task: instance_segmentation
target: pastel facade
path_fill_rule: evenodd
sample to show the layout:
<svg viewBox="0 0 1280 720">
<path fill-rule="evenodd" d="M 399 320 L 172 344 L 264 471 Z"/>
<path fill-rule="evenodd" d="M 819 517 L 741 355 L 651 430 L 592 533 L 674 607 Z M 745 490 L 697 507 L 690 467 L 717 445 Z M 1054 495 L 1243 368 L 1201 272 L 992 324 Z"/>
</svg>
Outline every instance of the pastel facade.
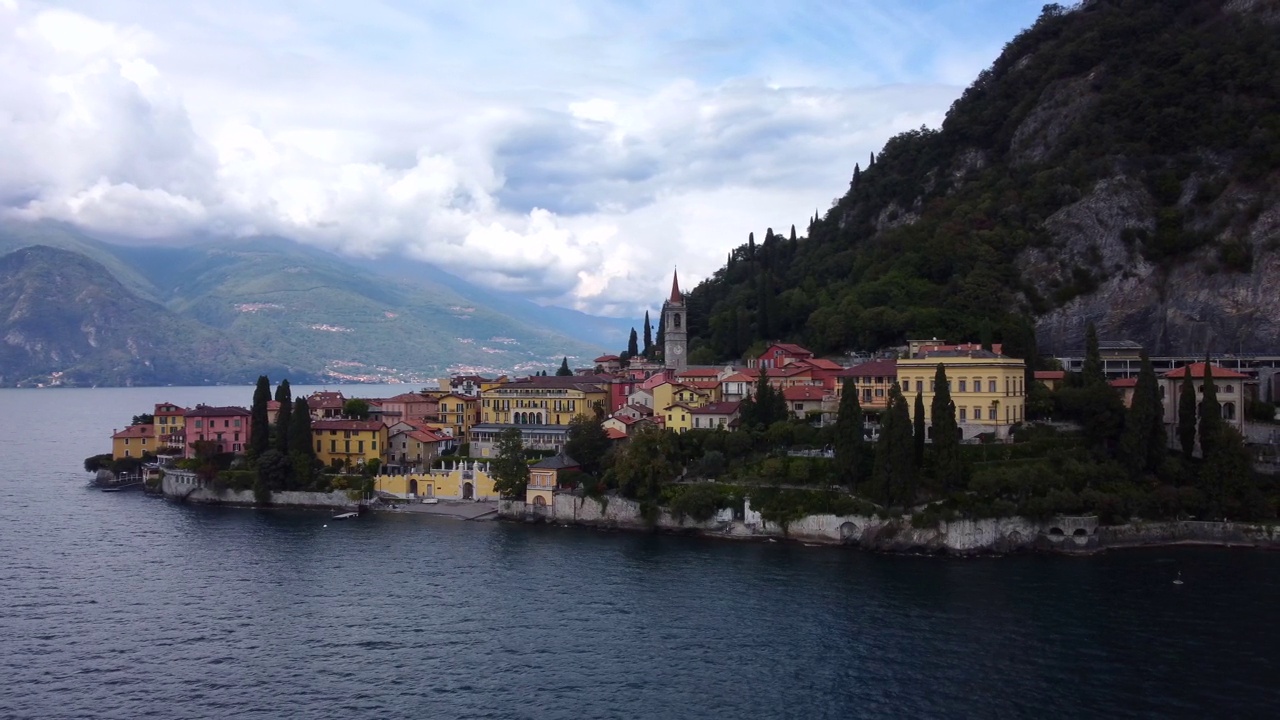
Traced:
<svg viewBox="0 0 1280 720">
<path fill-rule="evenodd" d="M 898 361 L 885 359 L 860 364 L 839 373 L 840 379 L 848 379 L 858 394 L 859 404 L 865 412 L 882 413 L 886 408 L 890 388 L 897 379 Z M 836 391 L 837 397 L 842 397 L 845 389 L 842 382 Z"/>
<path fill-rule="evenodd" d="M 112 433 L 112 457 L 116 460 L 127 458 L 140 458 L 145 453 L 154 453 L 156 448 L 155 426 L 151 424 L 141 424 L 130 426 L 122 430 Z"/>
<path fill-rule="evenodd" d="M 186 447 L 185 457 L 189 458 L 196 457 L 196 443 L 211 442 L 215 453 L 220 454 L 228 453 L 243 454 L 246 450 L 251 430 L 251 413 L 243 407 L 231 406 L 215 407 L 200 405 L 186 412 L 184 420 Z"/>
<path fill-rule="evenodd" d="M 436 414 L 439 424 L 449 429 L 454 438 L 467 438 L 472 427 L 478 422 L 480 401 L 478 397 L 459 393 L 448 393 L 438 398 Z"/>
<path fill-rule="evenodd" d="M 798 419 L 809 419 L 812 414 L 820 416 L 823 411 L 824 399 L 828 396 L 823 388 L 810 386 L 794 386 L 785 388 L 782 392 L 788 410 Z"/>
<path fill-rule="evenodd" d="M 577 462 L 562 453 L 545 458 L 530 466 L 530 471 L 525 500 L 527 506 L 537 508 L 541 507 L 548 508 L 552 506 L 554 495 L 559 483 L 559 477 L 561 473 L 570 470 L 576 470 L 580 467 Z"/>
<path fill-rule="evenodd" d="M 317 458 L 327 466 L 344 466 L 351 467 L 375 459 L 383 462 L 387 448 L 387 426 L 380 421 L 365 421 L 340 419 L 319 419 L 312 423 L 312 438 Z"/>
<path fill-rule="evenodd" d="M 914 409 L 914 398 L 917 392 L 922 392 L 926 422 L 931 423 L 931 406 L 934 393 L 933 384 L 937 366 L 942 363 L 956 410 L 957 422 L 966 439 L 980 433 L 993 433 L 1000 438 L 1007 438 L 1012 426 L 1025 420 L 1025 363 L 1021 360 L 1000 355 L 981 349 L 927 351 L 920 357 L 897 360 L 897 376 L 910 408 Z"/>
<path fill-rule="evenodd" d="M 459 460 L 451 462 L 446 460 L 446 467 L 417 473 L 390 475 L 385 474 L 375 477 L 374 486 L 375 492 L 388 494 L 403 499 L 414 500 L 432 498 L 443 500 L 497 500 L 498 496 L 493 479 L 489 474 L 487 462 Z"/>
<path fill-rule="evenodd" d="M 693 429 L 721 429 L 730 431 L 737 429 L 741 403 L 737 401 L 722 401 L 708 404 L 691 410 Z"/>
<path fill-rule="evenodd" d="M 1199 412 L 1199 403 L 1203 400 L 1206 381 L 1206 368 L 1211 373 L 1222 418 L 1238 430 L 1244 433 L 1244 403 L 1249 396 L 1247 386 L 1255 381 L 1249 376 L 1217 365 L 1206 366 L 1206 362 L 1198 362 L 1164 373 L 1159 379 L 1160 390 L 1165 412 L 1164 421 L 1167 425 L 1176 428 L 1179 416 L 1178 410 L 1181 397 L 1181 386 L 1189 371 L 1196 392 L 1197 416 Z"/>
<path fill-rule="evenodd" d="M 155 428 L 156 442 L 159 447 L 184 448 L 186 444 L 185 439 L 185 416 L 188 409 L 169 403 L 157 403 L 154 407 L 153 415 Z"/>
<path fill-rule="evenodd" d="M 597 408 L 606 409 L 610 401 L 608 378 L 547 376 L 526 378 L 502 384 L 481 393 L 481 410 L 484 424 L 509 425 L 537 425 L 566 426 L 578 415 L 591 415 Z"/>
</svg>

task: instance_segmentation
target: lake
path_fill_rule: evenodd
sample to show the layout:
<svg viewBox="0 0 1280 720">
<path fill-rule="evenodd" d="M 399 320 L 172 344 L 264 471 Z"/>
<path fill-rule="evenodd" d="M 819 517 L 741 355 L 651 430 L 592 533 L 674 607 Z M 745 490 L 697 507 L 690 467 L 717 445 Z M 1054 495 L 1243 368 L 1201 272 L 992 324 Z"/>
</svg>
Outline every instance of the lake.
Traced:
<svg viewBox="0 0 1280 720">
<path fill-rule="evenodd" d="M 88 490 L 82 458 L 110 450 L 109 434 L 158 402 L 249 405 L 253 387 L 0 390 L 4 467 L 0 495 L 0 718 L 502 718 L 1265 717 L 1280 716 L 1280 553 L 1202 548 L 1121 551 L 1092 557 L 1021 556 L 970 560 L 881 556 L 837 548 L 722 541 L 386 514 L 335 524 L 324 514 L 181 506 L 136 494 Z M 390 396 L 413 386 L 341 387 L 349 395 Z"/>
</svg>

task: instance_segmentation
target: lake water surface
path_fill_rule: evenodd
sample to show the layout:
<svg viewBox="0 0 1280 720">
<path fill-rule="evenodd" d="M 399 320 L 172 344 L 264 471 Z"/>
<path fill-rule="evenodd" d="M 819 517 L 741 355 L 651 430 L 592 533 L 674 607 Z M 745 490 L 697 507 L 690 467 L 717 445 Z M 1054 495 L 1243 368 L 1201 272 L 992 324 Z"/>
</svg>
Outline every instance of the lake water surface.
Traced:
<svg viewBox="0 0 1280 720">
<path fill-rule="evenodd" d="M 4 471 L 0 476 L 0 718 L 584 718 L 1183 717 L 1280 717 L 1280 553 L 1194 548 L 1119 552 L 1087 558 L 1027 556 L 971 560 L 879 556 L 835 548 L 729 542 L 395 515 L 332 523 L 325 515 L 180 506 L 137 494 L 87 490 L 82 458 L 109 450 L 109 433 L 159 401 L 248 405 L 252 387 L 0 390 L 0 430 Z M 397 394 L 404 386 L 344 390 L 375 397 Z"/>
</svg>

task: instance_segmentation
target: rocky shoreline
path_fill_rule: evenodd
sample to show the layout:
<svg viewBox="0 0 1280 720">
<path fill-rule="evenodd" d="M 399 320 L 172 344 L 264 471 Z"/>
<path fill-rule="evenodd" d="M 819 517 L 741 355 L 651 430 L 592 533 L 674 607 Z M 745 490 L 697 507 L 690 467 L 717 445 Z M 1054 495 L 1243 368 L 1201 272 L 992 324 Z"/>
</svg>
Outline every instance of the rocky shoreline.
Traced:
<svg viewBox="0 0 1280 720">
<path fill-rule="evenodd" d="M 637 502 L 615 497 L 598 499 L 557 494 L 551 506 L 529 506 L 521 502 L 503 500 L 499 505 L 498 518 L 511 521 L 540 522 L 614 530 L 675 533 L 725 539 L 767 541 L 792 541 L 806 544 L 851 546 L 876 552 L 962 556 L 995 555 L 1027 551 L 1082 555 L 1113 549 L 1189 545 L 1207 545 L 1280 550 L 1280 525 L 1195 521 L 1137 522 L 1111 526 L 1100 525 L 1096 516 L 1056 517 L 1044 522 L 1019 517 L 941 522 L 936 527 L 915 528 L 907 517 L 889 519 L 861 516 L 810 515 L 783 526 L 763 520 L 747 501 L 741 511 L 727 508 L 705 522 L 673 516 L 664 509 L 652 523 L 643 517 Z"/>
</svg>

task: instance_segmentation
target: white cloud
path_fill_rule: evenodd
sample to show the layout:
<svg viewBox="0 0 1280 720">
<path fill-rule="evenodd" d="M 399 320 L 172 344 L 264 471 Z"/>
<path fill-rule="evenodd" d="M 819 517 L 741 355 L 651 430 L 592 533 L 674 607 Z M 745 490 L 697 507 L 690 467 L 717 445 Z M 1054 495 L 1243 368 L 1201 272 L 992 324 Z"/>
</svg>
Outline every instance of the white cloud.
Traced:
<svg viewBox="0 0 1280 720">
<path fill-rule="evenodd" d="M 853 165 L 895 132 L 940 121 L 974 56 L 958 51 L 937 56 L 929 71 L 953 84 L 894 84 L 875 80 L 911 62 L 886 28 L 927 35 L 939 29 L 897 11 L 805 15 L 787 3 L 765 3 L 754 21 L 805 37 L 782 44 L 723 8 L 669 1 L 641 10 L 613 4 L 563 2 L 534 11 L 519 2 L 469 9 L 449 3 L 413 13 L 384 3 L 316 2 L 300 17 L 270 3 L 144 3 L 125 0 L 93 4 L 83 13 L 0 0 L 0 207 L 27 218 L 47 217 L 135 237 L 168 237 L 192 231 L 217 236 L 275 233 L 351 254 L 406 253 L 476 280 L 582 309 L 629 315 L 661 298 L 676 264 L 687 285 L 717 269 L 729 249 L 769 225 L 782 233 L 842 193 Z M 838 29 L 885 56 L 844 84 L 832 80 Z"/>
</svg>

